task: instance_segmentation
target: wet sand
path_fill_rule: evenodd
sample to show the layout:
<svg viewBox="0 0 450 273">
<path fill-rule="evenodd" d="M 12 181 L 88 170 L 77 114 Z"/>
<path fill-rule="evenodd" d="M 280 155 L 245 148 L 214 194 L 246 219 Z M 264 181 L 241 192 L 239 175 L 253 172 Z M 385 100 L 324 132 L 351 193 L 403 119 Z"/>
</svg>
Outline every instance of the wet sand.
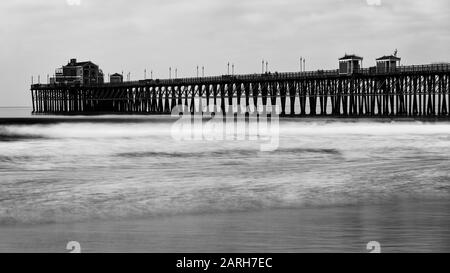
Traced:
<svg viewBox="0 0 450 273">
<path fill-rule="evenodd" d="M 316 208 L 288 209 L 278 209 L 242 212 L 211 214 L 183 215 L 164 217 L 154 217 L 139 220 L 133 219 L 117 221 L 91 221 L 84 223 L 33 225 L 29 226 L 0 226 L 0 251 L 5 252 L 68 252 L 65 248 L 68 241 L 79 241 L 83 252 L 267 252 L 283 253 L 288 252 L 367 252 L 366 246 L 369 241 L 377 241 L 381 244 L 382 252 L 450 252 L 450 201 L 446 200 L 431 201 L 423 200 L 397 200 L 377 205 L 358 205 Z"/>
</svg>

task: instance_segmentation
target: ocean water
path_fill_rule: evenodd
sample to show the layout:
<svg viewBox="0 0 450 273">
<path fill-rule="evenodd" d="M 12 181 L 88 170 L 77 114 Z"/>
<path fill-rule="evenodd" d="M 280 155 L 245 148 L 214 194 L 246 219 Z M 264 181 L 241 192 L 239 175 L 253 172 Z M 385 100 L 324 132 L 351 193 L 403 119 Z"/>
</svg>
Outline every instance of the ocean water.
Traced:
<svg viewBox="0 0 450 273">
<path fill-rule="evenodd" d="M 16 118 L 20 117 L 21 118 L 28 117 L 32 117 L 32 109 L 29 107 L 0 107 L 0 118 Z"/>
<path fill-rule="evenodd" d="M 68 121 L 55 119 L 51 122 L 0 123 L 0 251 L 64 251 L 63 240 L 85 239 L 89 251 L 250 251 L 300 252 L 305 251 L 365 251 L 365 242 L 378 239 L 386 251 L 450 251 L 450 122 L 341 120 L 325 119 L 282 119 L 280 123 L 279 148 L 269 152 L 260 151 L 258 142 L 246 140 L 210 141 L 175 141 L 171 135 L 174 119 L 156 116 L 152 117 L 106 117 L 94 119 L 75 117 Z"/>
</svg>

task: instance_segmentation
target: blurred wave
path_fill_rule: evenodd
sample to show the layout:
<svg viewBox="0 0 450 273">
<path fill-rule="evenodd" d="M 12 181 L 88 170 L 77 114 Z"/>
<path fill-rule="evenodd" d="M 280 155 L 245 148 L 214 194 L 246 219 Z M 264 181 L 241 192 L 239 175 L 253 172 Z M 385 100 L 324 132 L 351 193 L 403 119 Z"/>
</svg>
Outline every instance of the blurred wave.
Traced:
<svg viewBox="0 0 450 273">
<path fill-rule="evenodd" d="M 44 137 L 39 135 L 26 133 L 25 134 L 21 133 L 14 132 L 14 130 L 8 130 L 10 129 L 0 127 L 0 142 L 3 141 L 17 141 L 29 139 L 33 139 L 44 138 Z"/>
<path fill-rule="evenodd" d="M 50 124 L 0 125 L 0 225 L 64 222 L 107 219 L 142 218 L 163 215 L 228 212 L 269 208 L 287 208 L 333 206 L 386 202 L 390 200 L 423 198 L 448 199 L 450 192 L 450 123 L 400 122 L 358 122 L 281 120 L 280 125 L 280 148 L 273 152 L 260 152 L 258 144 L 248 140 L 220 141 L 174 141 L 170 135 L 173 121 L 167 120 L 131 122 L 96 122 L 58 122 Z"/>
</svg>

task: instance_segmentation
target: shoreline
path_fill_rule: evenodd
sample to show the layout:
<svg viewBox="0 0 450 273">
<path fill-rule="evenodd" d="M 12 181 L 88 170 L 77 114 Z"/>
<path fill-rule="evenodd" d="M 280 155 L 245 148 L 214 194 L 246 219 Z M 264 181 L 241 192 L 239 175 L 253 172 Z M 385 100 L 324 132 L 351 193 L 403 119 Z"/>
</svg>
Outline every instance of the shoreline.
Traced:
<svg viewBox="0 0 450 273">
<path fill-rule="evenodd" d="M 27 117 L 0 117 L 0 125 L 23 125 L 44 124 L 67 123 L 99 122 L 118 123 L 125 123 L 129 122 L 138 123 L 144 123 L 152 121 L 159 121 L 164 122 L 168 120 L 176 121 L 177 118 L 166 115 L 160 115 L 146 114 L 140 115 L 118 114 L 97 114 L 95 115 L 39 115 Z M 354 117 L 348 116 L 344 117 L 340 116 L 329 116 L 286 116 L 280 117 L 280 121 L 295 121 L 314 122 L 318 121 L 335 122 L 382 122 L 386 123 L 391 122 L 420 122 L 441 123 L 450 122 L 450 117 Z"/>
</svg>

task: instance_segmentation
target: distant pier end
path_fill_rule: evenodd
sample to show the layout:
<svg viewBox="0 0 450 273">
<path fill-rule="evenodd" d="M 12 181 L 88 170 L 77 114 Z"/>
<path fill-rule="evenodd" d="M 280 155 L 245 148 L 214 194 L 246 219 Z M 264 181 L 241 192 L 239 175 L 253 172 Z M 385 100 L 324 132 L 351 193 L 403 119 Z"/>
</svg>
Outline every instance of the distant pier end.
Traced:
<svg viewBox="0 0 450 273">
<path fill-rule="evenodd" d="M 339 59 L 339 68 L 335 70 L 321 70 L 305 72 L 272 73 L 241 75 L 227 75 L 212 77 L 178 78 L 172 79 L 148 79 L 137 81 L 123 81 L 123 75 L 117 73 L 110 76 L 110 83 L 103 82 L 104 75 L 97 65 L 91 62 L 77 62 L 75 58 L 58 70 L 54 77 L 46 84 L 31 84 L 31 92 L 34 114 L 132 114 L 170 114 L 173 107 L 177 105 L 184 105 L 188 111 L 193 111 L 194 107 L 209 107 L 214 105 L 223 112 L 233 111 L 231 106 L 239 106 L 276 105 L 280 107 L 281 115 L 304 116 L 329 115 L 334 116 L 369 117 L 383 117 L 387 116 L 410 117 L 430 116 L 449 117 L 450 63 L 423 65 L 401 66 L 399 57 L 395 54 L 378 58 L 374 67 L 362 68 L 362 57 L 354 55 L 347 55 Z"/>
</svg>

